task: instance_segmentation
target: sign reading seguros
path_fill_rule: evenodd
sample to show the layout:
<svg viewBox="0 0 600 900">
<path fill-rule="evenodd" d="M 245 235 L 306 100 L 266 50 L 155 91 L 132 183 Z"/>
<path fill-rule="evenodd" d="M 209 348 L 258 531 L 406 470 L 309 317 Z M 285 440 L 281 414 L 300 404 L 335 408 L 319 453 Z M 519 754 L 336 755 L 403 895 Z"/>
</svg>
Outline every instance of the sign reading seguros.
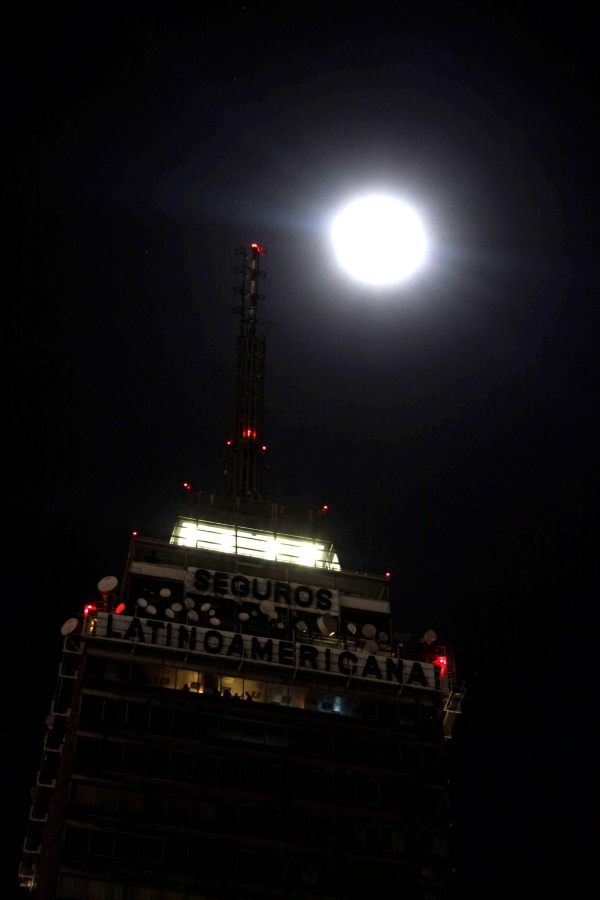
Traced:
<svg viewBox="0 0 600 900">
<path fill-rule="evenodd" d="M 208 597 L 218 597 L 236 600 L 271 601 L 277 606 L 286 606 L 300 610 L 311 610 L 315 612 L 330 612 L 335 615 L 339 610 L 339 595 L 337 590 L 283 581 L 246 576 L 238 573 L 230 573 L 213 570 L 193 568 L 187 571 L 185 582 L 186 595 L 204 595 Z"/>
</svg>

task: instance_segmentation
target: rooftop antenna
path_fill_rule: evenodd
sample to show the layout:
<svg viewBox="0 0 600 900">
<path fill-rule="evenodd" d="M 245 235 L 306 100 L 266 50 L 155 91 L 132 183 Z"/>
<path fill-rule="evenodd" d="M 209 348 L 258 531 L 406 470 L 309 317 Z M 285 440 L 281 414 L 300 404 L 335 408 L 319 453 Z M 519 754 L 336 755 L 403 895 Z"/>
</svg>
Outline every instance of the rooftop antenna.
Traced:
<svg viewBox="0 0 600 900">
<path fill-rule="evenodd" d="M 243 262 L 235 267 L 235 272 L 242 276 L 242 284 L 234 292 L 241 295 L 241 305 L 234 310 L 240 317 L 238 334 L 234 400 L 231 438 L 228 442 L 229 450 L 226 496 L 248 501 L 262 502 L 262 463 L 267 449 L 263 442 L 264 370 L 266 329 L 264 324 L 258 320 L 258 302 L 261 298 L 258 292 L 258 280 L 266 274 L 260 270 L 260 258 L 267 251 L 257 243 L 252 243 L 249 257 L 245 248 L 236 248 L 236 254 L 243 256 Z"/>
</svg>

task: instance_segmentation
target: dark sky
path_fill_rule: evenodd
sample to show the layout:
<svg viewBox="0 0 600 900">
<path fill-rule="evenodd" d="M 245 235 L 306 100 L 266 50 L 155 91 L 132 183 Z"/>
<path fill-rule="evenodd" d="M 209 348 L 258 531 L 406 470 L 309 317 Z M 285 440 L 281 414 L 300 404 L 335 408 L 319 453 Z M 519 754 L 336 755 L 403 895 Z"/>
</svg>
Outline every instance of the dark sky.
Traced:
<svg viewBox="0 0 600 900">
<path fill-rule="evenodd" d="M 61 624 L 93 596 L 100 577 L 122 574 L 131 531 L 167 539 L 186 480 L 201 489 L 219 489 L 233 387 L 235 247 L 257 241 L 266 246 L 263 315 L 270 323 L 267 354 L 266 433 L 270 451 L 266 485 L 270 498 L 331 507 L 341 562 L 348 569 L 394 573 L 393 593 L 407 631 L 432 627 L 455 651 L 468 692 L 453 744 L 459 896 L 479 896 L 482 884 L 547 888 L 571 870 L 579 878 L 578 826 L 591 770 L 590 622 L 595 583 L 592 521 L 597 499 L 598 414 L 594 370 L 598 328 L 597 101 L 592 89 L 592 22 L 573 7 L 541 12 L 492 3 L 389 4 L 221 2 L 215 4 L 103 3 L 31 13 L 8 34 L 7 104 L 9 281 L 5 476 L 9 487 L 9 565 L 17 599 L 7 604 L 16 662 L 5 677 L 23 686 L 6 703 L 5 741 L 14 782 L 8 797 L 17 860 L 59 655 Z M 377 290 L 357 284 L 336 268 L 327 232 L 332 215 L 344 202 L 367 190 L 387 190 L 410 201 L 421 214 L 432 243 L 427 265 L 404 286 Z"/>
</svg>

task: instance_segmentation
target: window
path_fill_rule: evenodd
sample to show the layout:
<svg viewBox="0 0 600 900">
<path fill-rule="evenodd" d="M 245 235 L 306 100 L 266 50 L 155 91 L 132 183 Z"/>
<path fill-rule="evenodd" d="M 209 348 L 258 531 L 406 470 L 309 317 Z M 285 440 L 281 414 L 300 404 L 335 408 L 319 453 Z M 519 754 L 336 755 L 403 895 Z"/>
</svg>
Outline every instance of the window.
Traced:
<svg viewBox="0 0 600 900">
<path fill-rule="evenodd" d="M 92 830 L 90 833 L 89 844 L 89 853 L 95 855 L 109 857 L 113 857 L 114 841 L 114 834 L 110 832 Z"/>
<path fill-rule="evenodd" d="M 141 836 L 139 843 L 139 859 L 142 861 L 158 863 L 156 862 L 162 862 L 164 855 L 164 843 L 161 839 Z"/>
</svg>

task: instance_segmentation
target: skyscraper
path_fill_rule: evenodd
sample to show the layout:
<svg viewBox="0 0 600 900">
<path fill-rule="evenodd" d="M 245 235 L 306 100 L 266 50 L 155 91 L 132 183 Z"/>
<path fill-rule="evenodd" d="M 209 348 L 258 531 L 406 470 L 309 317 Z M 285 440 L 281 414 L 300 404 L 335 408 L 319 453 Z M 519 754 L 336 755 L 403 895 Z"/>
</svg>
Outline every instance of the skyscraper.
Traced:
<svg viewBox="0 0 600 900">
<path fill-rule="evenodd" d="M 446 747 L 462 697 L 451 655 L 430 631 L 413 638 L 399 630 L 386 576 L 354 572 L 341 566 L 328 528 L 327 509 L 298 509 L 265 500 L 262 484 L 265 331 L 258 318 L 261 247 L 254 244 L 238 269 L 242 279 L 232 430 L 228 443 L 227 486 L 221 495 L 190 491 L 168 541 L 134 536 L 122 580 L 106 575 L 98 582 L 98 601 L 62 625 L 63 654 L 32 804 L 19 878 L 37 897 L 166 900 L 243 897 L 355 898 L 381 884 L 414 898 L 447 898 L 451 885 Z"/>
</svg>

